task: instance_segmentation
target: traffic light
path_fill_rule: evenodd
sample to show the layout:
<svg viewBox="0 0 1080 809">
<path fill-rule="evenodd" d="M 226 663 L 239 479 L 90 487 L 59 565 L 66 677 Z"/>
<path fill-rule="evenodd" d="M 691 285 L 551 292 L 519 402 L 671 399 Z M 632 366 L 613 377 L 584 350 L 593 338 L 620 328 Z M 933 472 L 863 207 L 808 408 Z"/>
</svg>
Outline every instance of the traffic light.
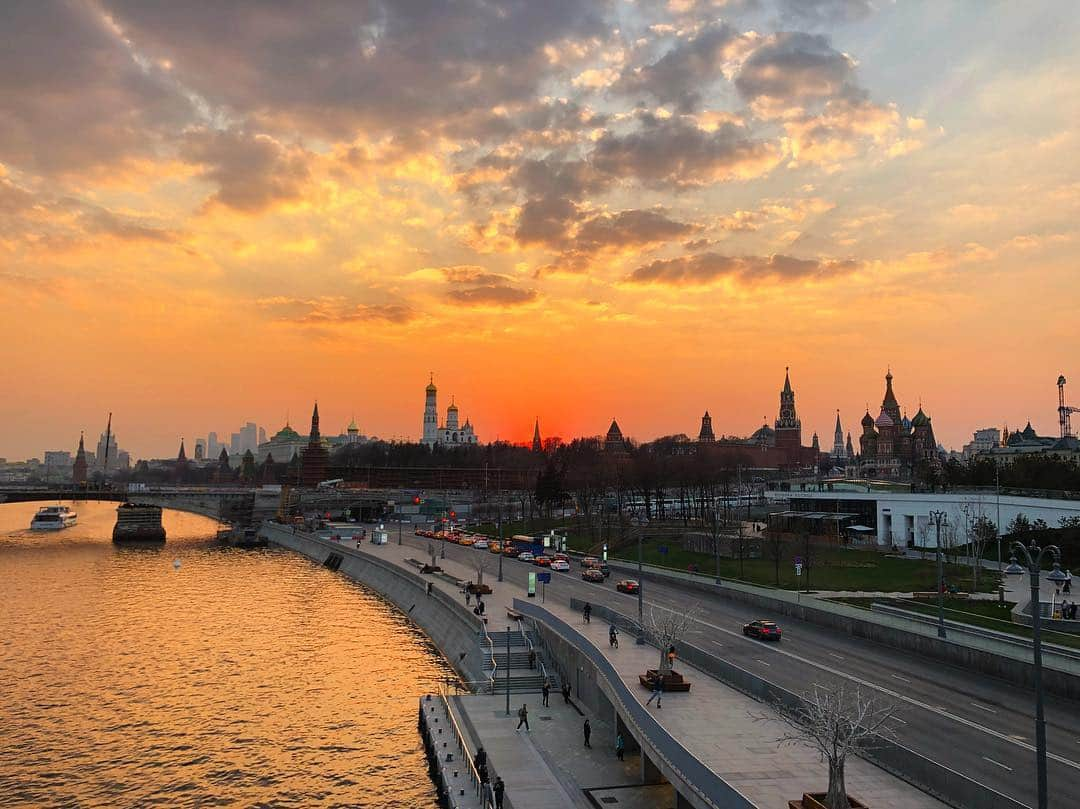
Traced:
<svg viewBox="0 0 1080 809">
<path fill-rule="evenodd" d="M 456 512 L 454 511 L 450 511 L 450 518 L 451 520 L 456 519 Z"/>
<path fill-rule="evenodd" d="M 413 504 L 416 505 L 420 505 L 421 503 L 421 498 L 418 496 L 414 496 L 413 500 Z"/>
</svg>

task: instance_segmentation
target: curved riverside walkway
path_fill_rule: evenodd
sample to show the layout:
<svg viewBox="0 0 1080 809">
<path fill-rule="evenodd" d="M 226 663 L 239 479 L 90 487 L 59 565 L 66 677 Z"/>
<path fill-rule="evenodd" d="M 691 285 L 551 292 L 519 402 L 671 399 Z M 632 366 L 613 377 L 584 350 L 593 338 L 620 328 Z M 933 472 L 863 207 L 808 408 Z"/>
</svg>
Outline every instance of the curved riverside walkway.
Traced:
<svg viewBox="0 0 1080 809">
<path fill-rule="evenodd" d="M 680 661 L 677 667 L 693 684 L 690 694 L 664 694 L 662 710 L 648 709 L 663 728 L 693 756 L 756 807 L 781 807 L 804 792 L 825 791 L 828 770 L 815 751 L 803 743 L 779 747 L 775 742 L 785 729 L 771 709 Z M 516 732 L 516 708 L 527 702 L 534 725 L 540 725 L 540 694 L 515 695 L 510 718 L 505 716 L 505 697 L 500 695 L 458 699 L 466 722 L 486 744 L 494 769 L 507 783 L 508 805 L 516 809 L 547 809 L 588 804 L 581 795 L 569 795 L 566 786 L 570 764 L 539 748 L 528 735 Z M 652 646 L 637 646 L 625 634 L 620 649 L 608 648 L 607 625 L 598 620 L 584 625 L 580 615 L 552 599 L 541 606 L 570 625 L 601 652 L 642 705 L 650 694 L 637 683 L 638 674 L 657 665 L 658 652 Z M 848 760 L 846 773 L 848 792 L 870 806 L 894 809 L 930 809 L 945 805 L 896 777 L 857 757 Z M 491 632 L 505 629 L 514 598 L 526 598 L 522 588 L 507 582 L 497 583 L 493 571 L 484 575 L 494 592 L 484 597 Z M 366 545 L 355 551 L 349 541 L 340 542 L 343 551 L 379 558 L 415 573 L 415 568 L 405 560 L 417 556 L 416 546 Z M 567 737 L 562 745 L 547 742 L 569 763 L 583 750 L 580 732 L 569 731 L 577 722 L 564 719 Z M 475 578 L 474 567 L 447 559 L 439 560 L 445 571 L 465 581 Z M 605 738 L 594 728 L 593 750 L 612 750 L 614 731 L 607 725 Z M 452 584 L 433 577 L 434 586 L 455 597 L 463 598 Z M 551 696 L 552 710 L 566 711 L 556 686 Z M 596 764 L 615 758 L 610 752 Z"/>
</svg>

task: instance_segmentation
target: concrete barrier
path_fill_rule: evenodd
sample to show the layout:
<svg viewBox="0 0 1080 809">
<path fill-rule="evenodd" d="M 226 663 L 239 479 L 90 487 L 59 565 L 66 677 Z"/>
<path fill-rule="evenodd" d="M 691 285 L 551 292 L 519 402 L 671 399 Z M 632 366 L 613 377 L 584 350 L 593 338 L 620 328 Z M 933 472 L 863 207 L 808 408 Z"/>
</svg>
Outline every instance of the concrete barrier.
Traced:
<svg viewBox="0 0 1080 809">
<path fill-rule="evenodd" d="M 463 679 L 476 686 L 489 681 L 481 641 L 484 636 L 484 627 L 478 618 L 454 598 L 438 589 L 427 594 L 428 580 L 363 550 L 305 533 L 294 533 L 292 528 L 274 523 L 264 523 L 259 532 L 271 543 L 295 551 L 322 565 L 331 554 L 341 555 L 338 571 L 374 591 L 401 611 L 426 634 Z"/>
<path fill-rule="evenodd" d="M 886 646 L 984 674 L 1026 688 L 1034 688 L 1034 666 L 1029 652 L 989 637 L 966 635 L 962 638 L 939 639 L 932 627 L 920 625 L 905 618 L 880 614 L 807 596 L 797 598 L 798 594 L 727 581 L 720 585 L 708 578 L 645 566 L 641 579 L 677 585 L 682 589 L 710 594 L 756 607 L 773 614 L 783 615 Z M 1080 659 L 1043 653 L 1042 683 L 1046 692 L 1071 699 L 1080 699 Z M 637 577 L 637 567 L 620 561 L 612 564 L 613 569 Z"/>
<path fill-rule="evenodd" d="M 893 740 L 879 737 L 872 746 L 859 752 L 860 756 L 950 805 L 964 809 L 982 809 L 993 806 L 997 809 L 1029 809 L 1026 805 L 1012 799 Z M 717 656 L 682 641 L 679 645 L 680 659 L 759 701 L 791 714 L 804 704 L 801 697 Z M 592 605 L 592 614 L 629 630 L 637 628 L 636 620 L 601 605 Z M 585 602 L 571 598 L 572 609 L 581 609 Z"/>
</svg>

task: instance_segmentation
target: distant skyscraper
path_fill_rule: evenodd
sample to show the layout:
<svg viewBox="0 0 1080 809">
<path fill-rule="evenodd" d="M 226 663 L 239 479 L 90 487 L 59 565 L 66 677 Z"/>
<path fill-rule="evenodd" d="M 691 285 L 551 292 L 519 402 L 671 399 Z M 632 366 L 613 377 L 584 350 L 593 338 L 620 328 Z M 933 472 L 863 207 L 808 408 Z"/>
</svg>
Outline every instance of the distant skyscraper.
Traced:
<svg viewBox="0 0 1080 809">
<path fill-rule="evenodd" d="M 265 427 L 259 427 L 258 432 L 258 443 L 262 444 L 267 442 L 267 435 Z"/>
<path fill-rule="evenodd" d="M 206 444 L 205 439 L 197 438 L 195 443 L 194 458 L 197 461 L 201 461 L 205 459 L 206 455 Z"/>
<path fill-rule="evenodd" d="M 258 443 L 258 435 L 256 423 L 248 422 L 240 429 L 240 438 L 239 451 L 242 453 L 249 451 L 254 453 L 257 449 Z"/>
<path fill-rule="evenodd" d="M 106 457 L 106 434 L 102 433 L 100 436 L 95 456 L 96 460 L 96 465 L 104 467 L 107 462 L 109 470 L 117 468 L 118 448 L 117 439 L 115 434 L 109 435 L 108 450 Z"/>
<path fill-rule="evenodd" d="M 212 458 L 217 456 L 222 448 L 218 440 L 218 434 L 215 432 L 209 432 L 207 440 L 207 456 Z"/>
<path fill-rule="evenodd" d="M 230 443 L 229 450 L 231 455 L 237 455 L 241 453 L 241 433 L 232 433 L 230 437 Z"/>
</svg>

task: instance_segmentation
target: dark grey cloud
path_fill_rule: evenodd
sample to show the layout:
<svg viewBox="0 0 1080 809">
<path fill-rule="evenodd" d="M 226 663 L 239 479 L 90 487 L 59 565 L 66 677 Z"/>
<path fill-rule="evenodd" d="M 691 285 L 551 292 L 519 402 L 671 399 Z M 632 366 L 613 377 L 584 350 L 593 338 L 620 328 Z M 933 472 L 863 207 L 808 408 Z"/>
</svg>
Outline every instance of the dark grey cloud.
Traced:
<svg viewBox="0 0 1080 809">
<path fill-rule="evenodd" d="M 203 177 L 219 187 L 210 200 L 244 212 L 258 212 L 278 201 L 293 199 L 300 195 L 309 176 L 307 153 L 298 147 L 289 148 L 267 135 L 253 135 L 245 132 L 200 130 L 188 133 L 180 154 L 188 162 L 203 167 Z"/>
<path fill-rule="evenodd" d="M 630 96 L 649 95 L 664 105 L 672 104 L 681 112 L 692 112 L 700 106 L 702 91 L 720 76 L 720 69 L 725 59 L 723 50 L 740 37 L 740 33 L 724 22 L 708 24 L 693 37 L 679 42 L 655 62 L 644 66 L 625 68 L 612 90 Z"/>
<path fill-rule="evenodd" d="M 865 94 L 857 86 L 854 74 L 854 64 L 850 57 L 833 49 L 826 36 L 795 32 L 781 32 L 768 37 L 744 62 L 735 78 L 735 86 L 742 97 L 748 101 L 764 98 L 793 103 L 840 97 L 861 98 Z"/>
<path fill-rule="evenodd" d="M 130 155 L 152 155 L 170 133 L 194 119 L 193 106 L 166 74 L 151 63 L 139 64 L 91 3 L 56 0 L 5 0 L 0 17 L 0 162 L 37 172 L 70 172 L 107 164 Z"/>
<path fill-rule="evenodd" d="M 769 170 L 778 160 L 777 146 L 750 137 L 745 129 L 728 122 L 709 132 L 678 117 L 664 119 L 646 115 L 642 117 L 642 128 L 625 135 L 619 135 L 609 132 L 599 139 L 591 156 L 593 167 L 615 177 L 637 179 L 648 185 L 683 187 L 702 186 L 737 177 L 757 176 Z"/>
<path fill-rule="evenodd" d="M 676 286 L 705 285 L 730 276 L 746 283 L 760 280 L 795 281 L 810 278 L 822 278 L 856 272 L 862 266 L 860 262 L 849 260 L 800 259 L 785 255 L 759 256 L 728 256 L 713 252 L 655 261 L 637 268 L 626 279 L 629 284 L 659 284 Z"/>
<path fill-rule="evenodd" d="M 404 125 L 433 126 L 465 112 L 531 99 L 551 68 L 543 46 L 568 37 L 586 37 L 603 33 L 606 3 L 581 3 L 576 0 L 418 0 L 329 0 L 325 2 L 241 0 L 225 3 L 147 3 L 142 0 L 100 0 L 139 49 L 171 61 L 178 76 L 204 98 L 265 125 L 298 125 L 340 136 L 353 134 L 358 127 L 381 131 Z"/>
<path fill-rule="evenodd" d="M 540 159 L 525 159 L 519 163 L 510 178 L 511 184 L 529 196 L 564 197 L 575 199 L 605 190 L 612 180 L 599 171 L 589 162 L 581 160 L 561 160 L 551 157 Z"/>
<path fill-rule="evenodd" d="M 570 200 L 562 197 L 546 196 L 529 200 L 521 207 L 515 237 L 519 243 L 524 245 L 537 244 L 558 247 L 566 243 L 568 230 L 578 216 L 578 206 Z"/>
<path fill-rule="evenodd" d="M 514 285 L 513 279 L 507 276 L 490 272 L 480 267 L 469 265 L 440 268 L 451 286 L 451 297 L 463 305 L 480 306 L 513 306 L 532 302 L 539 298 L 538 293 L 535 289 L 520 288 Z"/>
<path fill-rule="evenodd" d="M 698 226 L 673 220 L 661 212 L 648 210 L 625 210 L 613 214 L 603 213 L 586 220 L 575 234 L 575 248 L 584 251 L 593 251 L 609 247 L 618 247 L 660 243 L 684 237 L 700 229 Z"/>
</svg>

